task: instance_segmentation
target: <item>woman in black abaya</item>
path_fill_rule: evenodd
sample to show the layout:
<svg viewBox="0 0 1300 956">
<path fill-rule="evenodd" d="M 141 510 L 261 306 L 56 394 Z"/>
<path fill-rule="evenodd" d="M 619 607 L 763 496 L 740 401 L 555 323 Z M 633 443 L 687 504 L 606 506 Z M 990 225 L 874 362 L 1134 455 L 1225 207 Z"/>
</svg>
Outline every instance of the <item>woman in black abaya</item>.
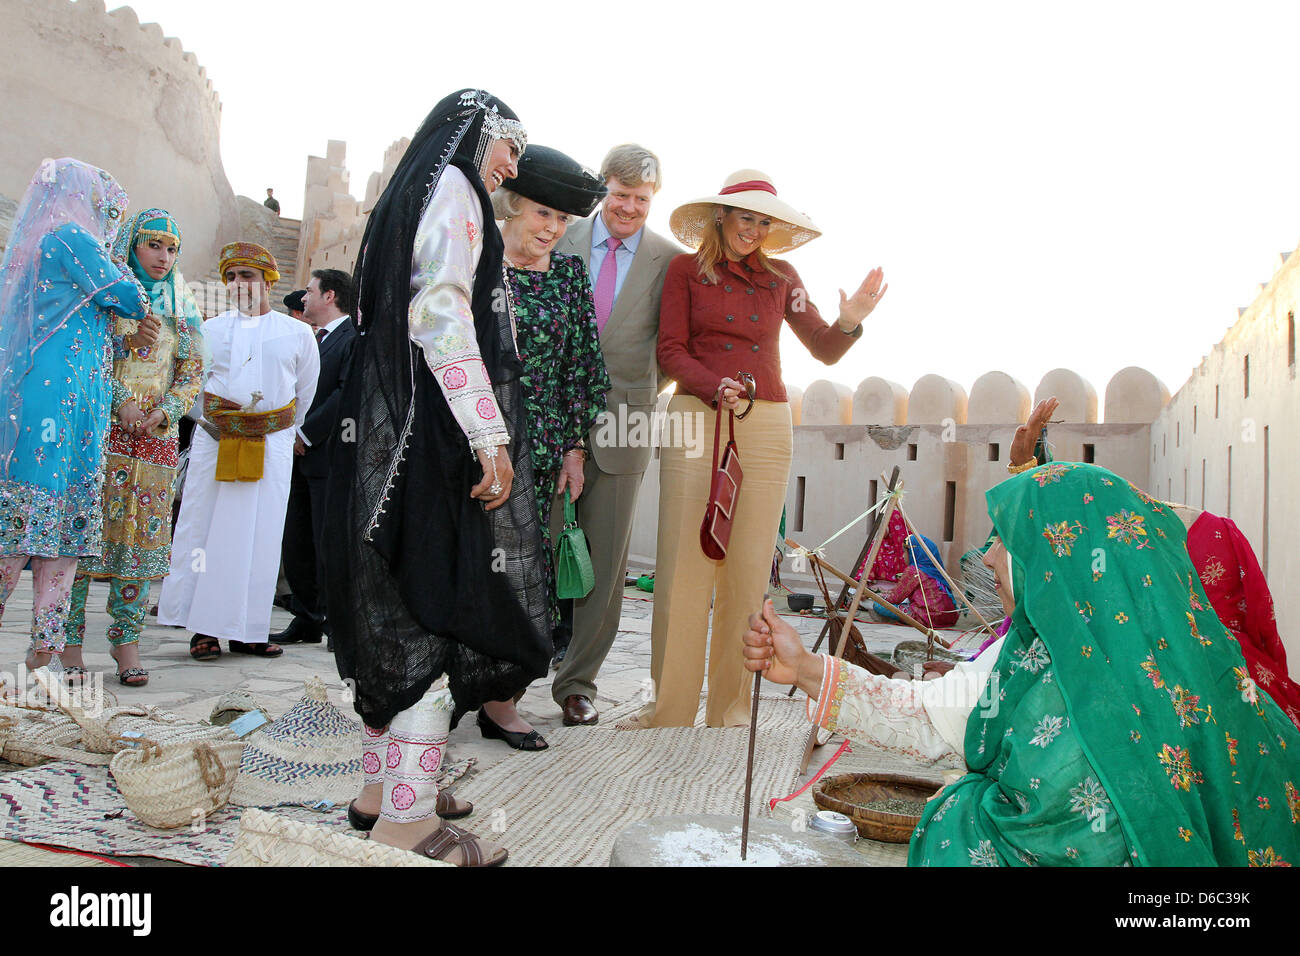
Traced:
<svg viewBox="0 0 1300 956">
<path fill-rule="evenodd" d="M 355 827 L 372 830 L 373 839 L 465 865 L 491 865 L 505 860 L 506 853 L 439 819 L 465 816 L 472 808 L 438 791 L 435 782 L 450 727 L 461 714 L 493 701 L 508 701 L 517 689 L 545 674 L 552 651 L 545 576 L 517 354 L 502 289 L 502 241 L 492 217 L 489 193 L 514 173 L 527 138 L 513 111 L 484 91 L 468 89 L 444 98 L 425 119 L 369 218 L 356 271 L 358 341 L 342 402 L 339 435 L 333 447 L 327 504 L 330 522 L 325 554 L 337 664 L 366 726 L 362 755 L 366 786 L 348 814 Z"/>
</svg>

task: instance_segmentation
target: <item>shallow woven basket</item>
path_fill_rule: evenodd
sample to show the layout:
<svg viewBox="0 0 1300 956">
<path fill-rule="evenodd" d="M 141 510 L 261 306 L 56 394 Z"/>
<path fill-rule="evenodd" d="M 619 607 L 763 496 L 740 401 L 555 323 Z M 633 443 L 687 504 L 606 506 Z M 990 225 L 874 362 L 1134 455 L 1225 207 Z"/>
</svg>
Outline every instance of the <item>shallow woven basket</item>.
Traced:
<svg viewBox="0 0 1300 956">
<path fill-rule="evenodd" d="M 132 745 L 121 739 L 124 733 L 134 732 L 151 741 L 161 745 L 193 741 L 231 741 L 235 739 L 234 733 L 228 729 L 194 721 L 155 707 L 111 707 L 95 718 L 73 714 L 81 726 L 83 746 L 92 753 L 115 754 Z"/>
<path fill-rule="evenodd" d="M 112 758 L 110 770 L 129 809 L 145 824 L 162 829 L 172 829 L 191 824 L 225 805 L 236 782 L 244 745 L 242 741 L 184 741 L 161 744 L 151 740 L 142 740 L 139 747 L 121 751 Z"/>
<path fill-rule="evenodd" d="M 969 652 L 963 653 L 952 651 L 943 647 L 936 642 L 931 649 L 932 657 L 927 657 L 927 641 L 900 641 L 895 647 L 891 657 L 898 669 L 911 673 L 916 665 L 930 660 L 956 663 L 966 661 L 969 657 Z"/>
<path fill-rule="evenodd" d="M 852 819 L 861 837 L 886 843 L 907 843 L 921 817 L 869 809 L 862 805 L 871 802 L 892 799 L 926 801 L 942 787 L 942 782 L 902 774 L 884 773 L 850 773 L 823 778 L 813 790 L 813 799 L 820 808 L 841 813 Z"/>
<path fill-rule="evenodd" d="M 371 841 L 339 828 L 330 829 L 300 822 L 255 809 L 248 809 L 240 816 L 240 831 L 225 865 L 263 867 L 278 866 L 382 866 L 386 867 L 449 866 L 446 862 L 432 860 L 404 850 Z"/>
</svg>

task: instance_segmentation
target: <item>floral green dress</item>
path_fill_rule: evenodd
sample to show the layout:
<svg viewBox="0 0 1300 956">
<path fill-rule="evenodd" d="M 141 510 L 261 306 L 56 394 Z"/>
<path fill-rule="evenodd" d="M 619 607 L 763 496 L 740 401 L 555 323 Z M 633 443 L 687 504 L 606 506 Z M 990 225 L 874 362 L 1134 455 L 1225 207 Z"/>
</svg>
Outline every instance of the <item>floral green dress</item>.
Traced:
<svg viewBox="0 0 1300 956">
<path fill-rule="evenodd" d="M 552 253 L 548 271 L 535 271 L 506 268 L 507 284 L 519 355 L 523 366 L 521 385 L 529 427 L 537 509 L 546 544 L 545 559 L 554 619 L 558 621 L 558 607 L 555 601 L 555 571 L 549 529 L 550 513 L 564 453 L 577 445 L 593 426 L 605 403 L 605 395 L 611 386 L 601 350 L 590 283 L 583 262 L 578 256 Z"/>
<path fill-rule="evenodd" d="M 999 484 L 987 494 L 993 525 L 1012 556 L 1017 607 L 988 686 L 966 726 L 965 756 L 970 772 L 928 805 L 911 842 L 909 865 L 1142 865 L 1146 866 L 1293 865 L 1300 855 L 1300 732 L 1248 675 L 1240 646 L 1217 618 L 1187 553 L 1184 526 L 1170 508 L 1104 468 L 1053 462 Z"/>
</svg>

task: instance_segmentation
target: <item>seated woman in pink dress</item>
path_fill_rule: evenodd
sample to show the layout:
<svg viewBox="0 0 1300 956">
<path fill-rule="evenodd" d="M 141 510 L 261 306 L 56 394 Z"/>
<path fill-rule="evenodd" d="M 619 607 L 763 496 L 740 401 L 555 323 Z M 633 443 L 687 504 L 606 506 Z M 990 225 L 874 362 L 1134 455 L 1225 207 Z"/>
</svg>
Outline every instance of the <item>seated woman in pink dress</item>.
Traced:
<svg viewBox="0 0 1300 956">
<path fill-rule="evenodd" d="M 917 620 L 933 628 L 947 628 L 956 625 L 959 613 L 950 589 L 938 567 L 930 558 L 925 549 L 938 560 L 938 549 L 934 542 L 923 536 L 912 535 L 907 538 L 903 552 L 908 563 L 899 576 L 897 584 L 885 599 Z M 896 623 L 901 623 L 888 609 L 876 603 L 873 610 L 882 617 Z"/>
</svg>

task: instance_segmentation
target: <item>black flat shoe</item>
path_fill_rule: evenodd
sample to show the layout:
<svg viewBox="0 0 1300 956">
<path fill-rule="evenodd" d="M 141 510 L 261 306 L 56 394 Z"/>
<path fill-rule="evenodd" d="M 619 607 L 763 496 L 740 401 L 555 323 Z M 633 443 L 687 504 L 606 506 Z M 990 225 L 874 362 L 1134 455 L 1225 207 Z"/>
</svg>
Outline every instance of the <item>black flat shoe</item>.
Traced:
<svg viewBox="0 0 1300 956">
<path fill-rule="evenodd" d="M 318 644 L 322 641 L 324 633 L 320 624 L 306 617 L 300 616 L 295 616 L 287 628 L 281 632 L 269 634 L 268 638 L 271 643 L 279 644 L 302 643 Z"/>
<path fill-rule="evenodd" d="M 358 810 L 355 805 L 356 801 L 351 801 L 348 806 L 347 811 L 347 816 L 349 824 L 353 829 L 360 831 L 370 831 L 377 823 L 379 818 L 378 815 L 371 815 Z"/>
<path fill-rule="evenodd" d="M 513 749 L 527 751 L 540 751 L 548 748 L 548 744 L 536 729 L 526 733 L 506 731 L 493 722 L 483 709 L 479 709 L 477 717 L 477 724 L 484 738 L 501 740 Z"/>
</svg>

